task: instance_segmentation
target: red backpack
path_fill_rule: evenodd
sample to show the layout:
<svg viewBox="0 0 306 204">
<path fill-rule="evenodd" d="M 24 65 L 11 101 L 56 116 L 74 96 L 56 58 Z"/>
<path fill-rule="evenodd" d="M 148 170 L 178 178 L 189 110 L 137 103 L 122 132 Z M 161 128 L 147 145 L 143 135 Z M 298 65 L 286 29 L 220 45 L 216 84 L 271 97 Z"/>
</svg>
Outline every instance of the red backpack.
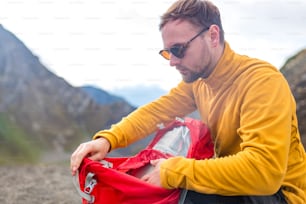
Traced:
<svg viewBox="0 0 306 204">
<path fill-rule="evenodd" d="M 181 189 L 167 189 L 147 183 L 139 179 L 146 173 L 153 169 L 150 163 L 151 160 L 176 156 L 184 156 L 188 158 L 202 159 L 211 158 L 214 154 L 212 141 L 207 126 L 198 120 L 189 118 L 177 119 L 173 121 L 165 127 L 157 131 L 154 138 L 148 146 L 137 154 L 133 156 L 129 157 L 114 158 L 108 157 L 101 161 L 93 161 L 87 158 L 84 159 L 74 180 L 77 189 L 82 198 L 82 204 L 138 204 L 177 204 L 185 199 Z"/>
</svg>

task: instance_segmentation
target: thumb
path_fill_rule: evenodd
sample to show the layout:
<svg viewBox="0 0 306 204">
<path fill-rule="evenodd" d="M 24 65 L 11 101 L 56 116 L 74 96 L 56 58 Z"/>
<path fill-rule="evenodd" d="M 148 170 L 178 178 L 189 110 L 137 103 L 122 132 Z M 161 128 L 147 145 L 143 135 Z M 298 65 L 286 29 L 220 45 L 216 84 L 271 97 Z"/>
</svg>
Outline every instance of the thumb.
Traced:
<svg viewBox="0 0 306 204">
<path fill-rule="evenodd" d="M 105 155 L 103 155 L 100 153 L 96 153 L 91 155 L 88 157 L 88 158 L 94 161 L 98 161 L 103 159 Z"/>
<path fill-rule="evenodd" d="M 155 159 L 157 160 L 150 160 L 150 164 L 153 166 L 156 166 L 158 164 L 159 160 L 160 159 Z"/>
<path fill-rule="evenodd" d="M 158 166 L 161 162 L 165 160 L 166 159 L 154 159 L 156 160 L 151 160 L 150 162 L 152 166 Z"/>
</svg>

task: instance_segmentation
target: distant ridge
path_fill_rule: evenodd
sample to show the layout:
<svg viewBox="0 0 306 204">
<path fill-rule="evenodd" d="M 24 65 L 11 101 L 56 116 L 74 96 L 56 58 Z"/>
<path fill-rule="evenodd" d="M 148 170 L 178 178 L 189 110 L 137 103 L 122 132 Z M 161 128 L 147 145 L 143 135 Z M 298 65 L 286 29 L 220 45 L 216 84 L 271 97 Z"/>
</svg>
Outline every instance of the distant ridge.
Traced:
<svg viewBox="0 0 306 204">
<path fill-rule="evenodd" d="M 144 105 L 157 99 L 161 96 L 166 94 L 168 92 L 167 91 L 155 85 L 137 85 L 133 86 L 129 86 L 115 89 L 110 91 L 111 93 L 115 94 L 124 98 L 131 104 L 138 107 Z"/>
<path fill-rule="evenodd" d="M 118 102 L 126 102 L 127 104 L 127 101 L 121 97 L 111 94 L 104 90 L 100 88 L 94 87 L 96 86 L 86 85 L 81 87 L 80 88 L 92 97 L 95 101 L 96 102 L 101 105 L 106 105 Z"/>
<path fill-rule="evenodd" d="M 80 142 L 89 140 L 93 134 L 97 131 L 108 127 L 135 109 L 135 108 L 125 101 L 120 101 L 106 102 L 104 105 L 97 102 L 81 88 L 73 87 L 62 78 L 57 76 L 45 67 L 33 53 L 13 34 L 0 25 L 0 163 L 24 161 L 37 161 L 45 154 L 54 155 L 58 155 L 66 153 L 69 154 Z"/>
</svg>

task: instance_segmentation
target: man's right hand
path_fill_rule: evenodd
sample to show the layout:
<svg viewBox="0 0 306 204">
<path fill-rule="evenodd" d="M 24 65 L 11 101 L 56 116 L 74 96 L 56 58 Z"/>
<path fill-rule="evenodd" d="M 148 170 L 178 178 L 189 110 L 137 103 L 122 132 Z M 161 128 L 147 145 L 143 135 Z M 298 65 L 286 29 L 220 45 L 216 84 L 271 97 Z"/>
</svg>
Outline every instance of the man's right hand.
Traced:
<svg viewBox="0 0 306 204">
<path fill-rule="evenodd" d="M 110 144 L 109 141 L 104 138 L 99 138 L 94 140 L 80 144 L 76 150 L 75 150 L 71 156 L 70 162 L 70 166 L 72 175 L 75 175 L 82 161 L 85 157 L 87 157 L 92 160 L 101 160 L 105 157 L 108 152 L 110 148 Z"/>
</svg>

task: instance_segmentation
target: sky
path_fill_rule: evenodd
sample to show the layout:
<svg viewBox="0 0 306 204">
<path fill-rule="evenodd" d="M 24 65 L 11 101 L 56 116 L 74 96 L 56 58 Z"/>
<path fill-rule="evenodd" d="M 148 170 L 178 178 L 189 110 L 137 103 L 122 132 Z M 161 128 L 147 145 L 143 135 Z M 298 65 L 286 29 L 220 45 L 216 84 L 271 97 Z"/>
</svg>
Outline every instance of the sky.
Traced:
<svg viewBox="0 0 306 204">
<path fill-rule="evenodd" d="M 180 81 L 181 77 L 174 67 L 169 67 L 169 62 L 163 59 L 158 53 L 163 47 L 160 32 L 158 28 L 160 17 L 175 0 L 40 0 L 0 0 L 0 23 L 7 29 L 18 37 L 40 60 L 45 66 L 57 75 L 65 79 L 73 86 L 92 85 L 110 91 L 124 87 L 139 86 L 157 86 L 163 89 L 168 90 Z M 236 52 L 268 61 L 279 68 L 285 63 L 286 59 L 290 57 L 306 47 L 306 0 L 211 0 L 220 10 L 225 34 L 225 38 Z"/>
</svg>

